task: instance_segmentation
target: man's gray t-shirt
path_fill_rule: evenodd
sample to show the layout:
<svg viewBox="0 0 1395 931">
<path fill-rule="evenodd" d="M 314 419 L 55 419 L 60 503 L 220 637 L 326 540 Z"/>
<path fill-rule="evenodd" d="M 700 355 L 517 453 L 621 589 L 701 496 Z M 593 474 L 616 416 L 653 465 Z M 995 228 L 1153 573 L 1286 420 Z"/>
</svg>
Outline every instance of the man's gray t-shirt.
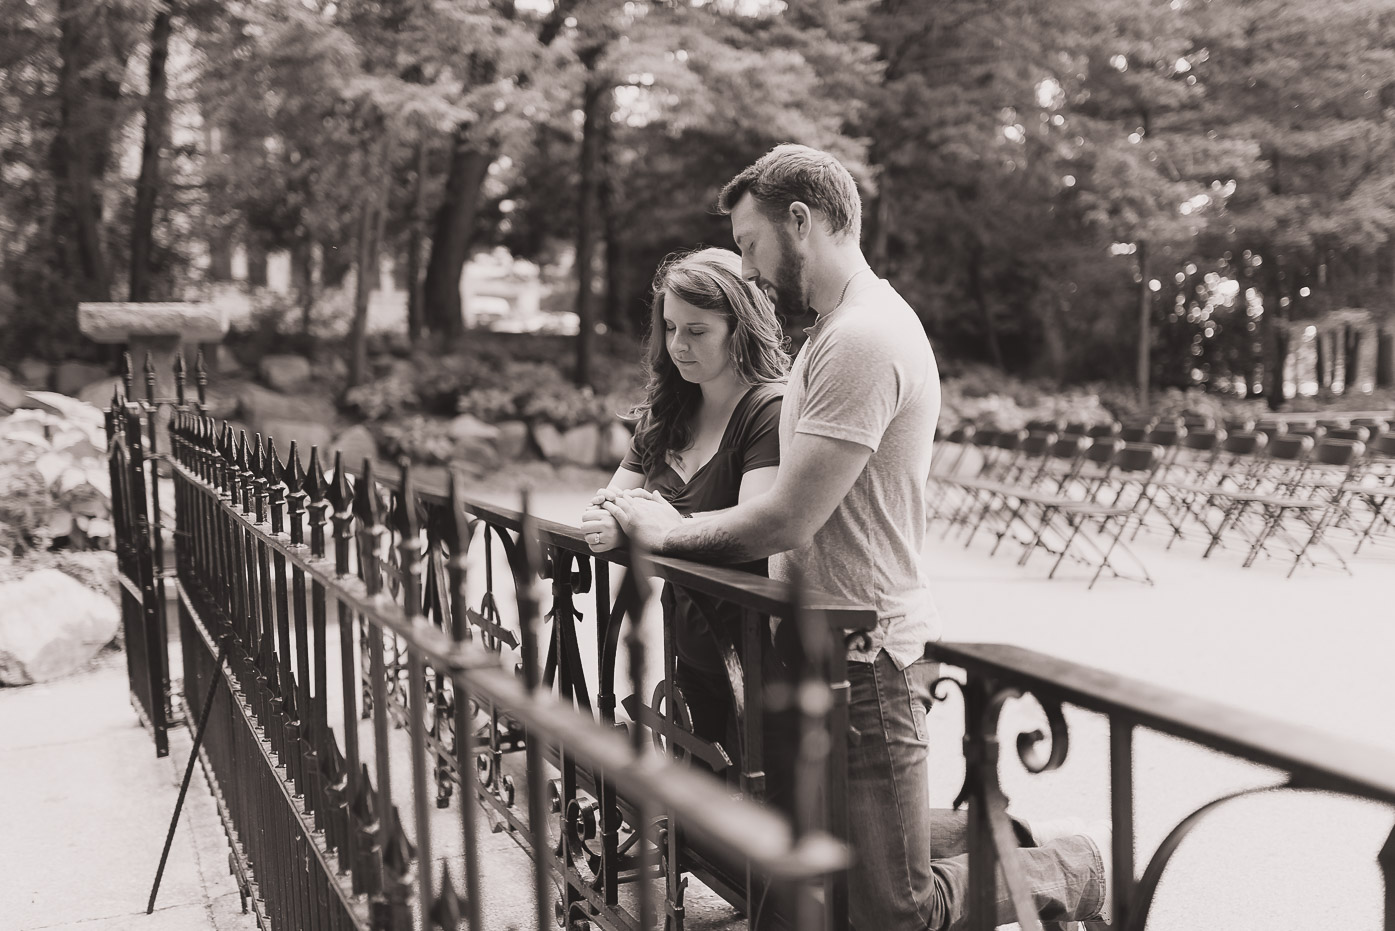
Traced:
<svg viewBox="0 0 1395 931">
<path fill-rule="evenodd" d="M 788 452 L 796 434 L 803 433 L 854 442 L 873 450 L 867 464 L 839 506 L 806 546 L 770 558 L 770 577 L 789 580 L 797 572 L 811 586 L 876 608 L 879 621 L 869 651 L 849 651 L 849 660 L 872 662 L 883 647 L 901 669 L 922 657 L 927 642 L 940 638 L 940 620 L 919 560 L 925 532 L 925 492 L 941 398 L 938 369 L 922 324 L 904 299 L 884 280 L 863 275 L 839 307 L 819 317 L 791 370 L 780 423 L 780 447 Z"/>
</svg>

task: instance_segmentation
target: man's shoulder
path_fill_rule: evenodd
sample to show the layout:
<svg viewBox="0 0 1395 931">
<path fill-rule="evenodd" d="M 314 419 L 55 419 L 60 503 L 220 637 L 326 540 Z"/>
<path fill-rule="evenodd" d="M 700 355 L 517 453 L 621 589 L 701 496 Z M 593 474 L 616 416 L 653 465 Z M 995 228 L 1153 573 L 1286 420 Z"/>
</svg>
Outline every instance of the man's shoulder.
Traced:
<svg viewBox="0 0 1395 931">
<path fill-rule="evenodd" d="M 894 357 L 925 352 L 929 344 L 922 323 L 911 307 L 889 283 L 881 282 L 881 286 L 863 291 L 838 314 L 831 319 L 819 348 L 832 352 L 843 350 L 874 351 Z"/>
</svg>

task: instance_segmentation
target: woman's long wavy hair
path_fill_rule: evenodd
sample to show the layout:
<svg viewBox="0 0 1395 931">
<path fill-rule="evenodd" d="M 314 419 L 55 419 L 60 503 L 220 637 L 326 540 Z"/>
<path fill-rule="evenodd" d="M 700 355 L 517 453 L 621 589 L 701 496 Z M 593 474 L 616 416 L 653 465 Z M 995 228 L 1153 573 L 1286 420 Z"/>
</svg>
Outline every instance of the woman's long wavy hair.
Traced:
<svg viewBox="0 0 1395 931">
<path fill-rule="evenodd" d="M 664 306 L 665 294 L 672 294 L 693 306 L 720 313 L 729 324 L 728 352 L 733 369 L 744 384 L 751 385 L 784 381 L 790 366 L 787 342 L 770 300 L 753 284 L 742 279 L 740 257 L 727 249 L 709 248 L 671 255 L 660 265 L 653 282 L 651 331 L 646 343 L 645 366 L 648 377 L 645 402 L 631 413 L 636 420 L 635 444 L 645 474 L 651 474 L 664 463 L 669 452 L 685 450 L 692 442 L 693 419 L 701 400 L 701 388 L 683 378 L 667 351 Z"/>
</svg>

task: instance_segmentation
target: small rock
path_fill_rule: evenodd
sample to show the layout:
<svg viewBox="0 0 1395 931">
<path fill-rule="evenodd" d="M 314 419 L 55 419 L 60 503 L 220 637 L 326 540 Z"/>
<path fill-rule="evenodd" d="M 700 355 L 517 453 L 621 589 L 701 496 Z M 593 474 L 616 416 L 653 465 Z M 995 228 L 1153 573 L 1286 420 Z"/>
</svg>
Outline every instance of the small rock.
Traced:
<svg viewBox="0 0 1395 931">
<path fill-rule="evenodd" d="M 605 468 L 612 468 L 617 467 L 628 453 L 631 443 L 631 433 L 623 424 L 612 420 L 602 431 L 600 446 L 597 456 L 596 465 Z"/>
<path fill-rule="evenodd" d="M 0 615 L 0 684 L 25 685 L 57 678 L 75 672 L 116 635 L 120 621 L 119 609 L 112 600 L 87 588 L 66 574 L 55 569 L 40 569 L 17 581 L 0 584 L 0 603 L 7 607 Z"/>
<path fill-rule="evenodd" d="M 512 420 L 497 424 L 498 434 L 495 445 L 501 459 L 511 461 L 522 459 L 528 451 L 529 437 L 528 425 L 524 421 Z"/>
<path fill-rule="evenodd" d="M 334 452 L 342 452 L 343 460 L 348 467 L 355 468 L 359 467 L 365 458 L 374 459 L 378 458 L 378 445 L 371 431 L 365 425 L 356 425 L 346 430 L 331 441 L 328 448 L 330 454 L 322 459 L 326 470 L 332 465 Z"/>
<path fill-rule="evenodd" d="M 12 381 L 6 372 L 0 369 L 0 416 L 5 416 L 25 406 L 26 392 Z"/>
<path fill-rule="evenodd" d="M 546 423 L 538 423 L 532 427 L 532 437 L 544 457 L 551 463 L 563 459 L 564 447 L 562 434 L 553 425 Z"/>
<path fill-rule="evenodd" d="M 66 361 L 58 364 L 53 377 L 54 390 L 59 393 L 76 397 L 82 388 L 108 376 L 108 367 L 77 361 Z"/>
<path fill-rule="evenodd" d="M 18 364 L 17 369 L 20 379 L 25 386 L 31 388 L 45 390 L 49 388 L 53 369 L 50 364 L 41 360 L 31 359 L 25 359 Z"/>
<path fill-rule="evenodd" d="M 260 361 L 259 372 L 263 380 L 271 387 L 279 391 L 289 391 L 305 384 L 311 378 L 311 364 L 305 357 L 291 354 L 275 354 L 264 356 Z"/>
<path fill-rule="evenodd" d="M 489 424 L 470 414 L 464 413 L 453 418 L 448 428 L 449 435 L 456 440 L 477 439 L 493 441 L 498 438 L 500 430 L 497 426 Z"/>
<path fill-rule="evenodd" d="M 584 424 L 567 430 L 562 436 L 562 457 L 565 461 L 579 465 L 592 466 L 596 464 L 600 448 L 601 430 L 598 424 Z"/>
</svg>

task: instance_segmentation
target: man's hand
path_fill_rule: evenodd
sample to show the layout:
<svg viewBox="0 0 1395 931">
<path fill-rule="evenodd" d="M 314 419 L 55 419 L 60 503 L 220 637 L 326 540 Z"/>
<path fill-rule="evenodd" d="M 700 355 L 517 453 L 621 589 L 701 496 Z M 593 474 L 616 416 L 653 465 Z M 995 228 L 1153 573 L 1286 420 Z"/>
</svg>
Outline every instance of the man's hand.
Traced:
<svg viewBox="0 0 1395 931">
<path fill-rule="evenodd" d="M 659 495 L 637 489 L 615 495 L 601 505 L 618 523 L 621 529 L 633 540 L 653 552 L 659 552 L 668 533 L 682 525 L 683 519 L 677 510 Z"/>
</svg>

